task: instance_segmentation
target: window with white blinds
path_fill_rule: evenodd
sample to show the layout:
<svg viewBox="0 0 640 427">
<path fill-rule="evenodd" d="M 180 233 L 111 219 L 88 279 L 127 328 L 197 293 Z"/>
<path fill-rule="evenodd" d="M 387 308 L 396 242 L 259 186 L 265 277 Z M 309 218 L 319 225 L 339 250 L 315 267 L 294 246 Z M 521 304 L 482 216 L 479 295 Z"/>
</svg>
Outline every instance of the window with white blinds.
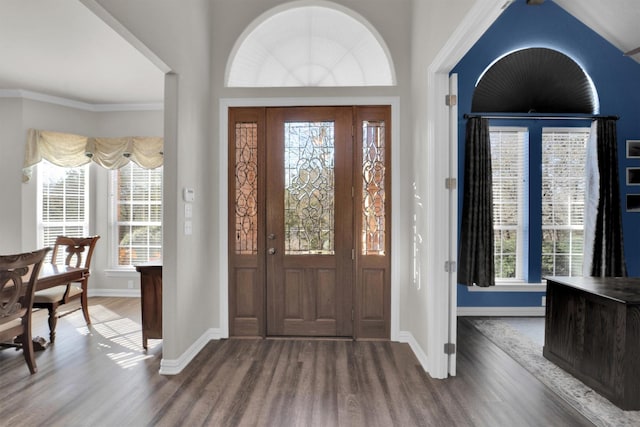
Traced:
<svg viewBox="0 0 640 427">
<path fill-rule="evenodd" d="M 570 276 L 581 275 L 583 246 L 586 146 L 589 135 L 589 128 L 544 128 L 542 135 L 542 275 L 555 275 Z"/>
<path fill-rule="evenodd" d="M 586 145 L 591 129 L 579 127 L 555 128 L 539 126 L 534 134 L 526 127 L 490 127 L 493 187 L 493 203 L 495 246 L 494 253 L 496 277 L 497 281 L 528 281 L 539 282 L 541 277 L 553 275 L 581 275 L 583 246 Z M 530 163 L 535 159 L 536 165 Z"/>
<path fill-rule="evenodd" d="M 126 166 L 111 172 L 111 181 L 113 232 L 112 264 L 115 268 L 130 267 L 144 262 L 162 259 L 162 167 L 154 169 L 145 169 L 130 161 Z"/>
<path fill-rule="evenodd" d="M 38 247 L 53 246 L 57 237 L 61 235 L 72 237 L 78 237 L 87 236 L 89 231 L 89 165 L 73 168 L 65 168 L 54 165 L 46 161 L 42 161 L 37 167 L 38 179 Z"/>
<path fill-rule="evenodd" d="M 527 171 L 528 157 L 528 132 L 526 128 L 495 128 L 491 127 L 490 132 L 492 164 L 494 232 L 494 254 L 496 279 L 523 279 L 523 248 L 526 240 L 525 231 L 525 214 L 527 210 L 528 190 L 528 175 Z"/>
</svg>

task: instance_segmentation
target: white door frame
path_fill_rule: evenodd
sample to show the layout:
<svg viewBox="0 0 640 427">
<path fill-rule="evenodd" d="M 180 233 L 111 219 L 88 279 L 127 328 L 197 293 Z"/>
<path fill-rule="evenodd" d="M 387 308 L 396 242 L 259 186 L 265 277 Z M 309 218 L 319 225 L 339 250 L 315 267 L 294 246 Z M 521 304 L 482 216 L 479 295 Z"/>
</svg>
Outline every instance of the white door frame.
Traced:
<svg viewBox="0 0 640 427">
<path fill-rule="evenodd" d="M 218 198 L 219 230 L 227 230 L 228 226 L 228 111 L 230 107 L 272 107 L 317 106 L 391 105 L 392 140 L 391 145 L 391 167 L 392 173 L 391 194 L 400 194 L 400 180 L 398 175 L 401 170 L 399 163 L 400 156 L 393 154 L 400 151 L 400 98 L 396 96 L 387 97 L 377 96 L 370 97 L 359 97 L 331 98 L 326 97 L 300 98 L 221 98 L 219 105 L 219 116 L 220 124 L 219 129 L 220 153 L 218 169 L 219 191 Z M 397 245 L 400 243 L 398 233 L 402 229 L 401 224 L 395 224 L 400 215 L 392 215 L 391 222 L 391 320 L 391 340 L 398 341 L 400 333 L 399 328 L 399 305 L 398 254 Z M 228 261 L 228 233 L 221 232 L 219 240 L 220 267 L 219 284 L 220 333 L 223 338 L 229 338 L 229 327 L 228 286 L 229 282 Z M 391 212 L 400 212 L 397 206 L 401 197 L 392 197 Z"/>
<path fill-rule="evenodd" d="M 450 123 L 449 107 L 445 104 L 445 98 L 449 93 L 449 76 L 450 72 L 513 0 L 477 0 L 429 67 L 427 73 L 427 102 L 428 146 L 430 147 L 428 163 L 430 167 L 428 187 L 431 191 L 431 206 L 449 206 L 449 192 L 445 187 L 444 182 L 455 170 L 450 170 L 450 165 L 457 164 L 457 147 L 450 147 L 458 141 L 451 141 L 451 127 L 458 124 Z M 428 237 L 428 253 L 433 253 L 431 282 L 427 288 L 427 330 L 428 360 L 426 370 L 434 378 L 445 378 L 449 375 L 455 375 L 456 359 L 455 354 L 450 357 L 444 353 L 444 345 L 449 342 L 451 332 L 455 334 L 455 329 L 449 330 L 450 319 L 456 319 L 457 303 L 455 299 L 449 300 L 452 285 L 458 287 L 455 279 L 456 273 L 447 273 L 444 268 L 445 262 L 457 260 L 457 230 L 449 230 L 442 224 L 449 224 L 449 218 L 458 212 L 449 212 L 449 209 L 429 209 L 429 226 L 433 235 Z M 436 160 L 435 153 L 448 153 L 449 159 L 445 162 L 441 157 Z M 442 242 L 448 242 L 449 251 L 441 250 Z M 457 228 L 457 219 L 451 223 Z"/>
<path fill-rule="evenodd" d="M 458 156 L 458 106 L 457 102 L 458 92 L 458 83 L 457 74 L 451 74 L 449 78 L 449 93 L 450 97 L 449 108 L 449 177 L 454 180 L 449 184 L 449 216 L 447 229 L 449 233 L 449 243 L 448 248 L 450 260 L 457 260 L 458 210 L 458 170 L 457 166 Z M 457 345 L 457 268 L 449 268 L 448 287 L 449 291 L 448 300 L 449 304 L 448 335 L 448 343 L 453 344 L 454 350 Z M 448 355 L 449 362 L 448 369 L 448 374 L 452 376 L 456 376 L 456 355 L 453 353 Z"/>
</svg>

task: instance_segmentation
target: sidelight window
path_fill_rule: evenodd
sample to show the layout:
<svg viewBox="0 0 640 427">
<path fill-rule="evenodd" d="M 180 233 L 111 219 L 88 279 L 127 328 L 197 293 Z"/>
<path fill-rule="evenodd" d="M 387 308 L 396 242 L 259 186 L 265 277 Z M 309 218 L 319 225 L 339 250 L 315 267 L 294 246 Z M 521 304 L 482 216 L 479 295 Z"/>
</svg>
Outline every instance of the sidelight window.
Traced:
<svg viewBox="0 0 640 427">
<path fill-rule="evenodd" d="M 385 155 L 385 121 L 363 121 L 362 126 L 363 134 L 362 149 L 363 153 L 362 168 L 362 255 L 385 255 L 386 224 L 385 187 L 386 164 Z"/>
<path fill-rule="evenodd" d="M 258 251 L 257 235 L 258 231 L 258 124 L 241 122 L 235 124 L 235 137 L 234 141 L 235 161 L 235 253 L 245 255 L 255 255 Z"/>
</svg>

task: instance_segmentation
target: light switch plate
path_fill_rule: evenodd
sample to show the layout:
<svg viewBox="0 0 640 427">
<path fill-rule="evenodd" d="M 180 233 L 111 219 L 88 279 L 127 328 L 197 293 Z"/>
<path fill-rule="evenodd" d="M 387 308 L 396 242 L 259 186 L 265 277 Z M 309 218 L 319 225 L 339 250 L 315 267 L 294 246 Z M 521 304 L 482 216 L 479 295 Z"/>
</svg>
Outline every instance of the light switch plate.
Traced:
<svg viewBox="0 0 640 427">
<path fill-rule="evenodd" d="M 185 187 L 184 189 L 183 187 L 183 198 L 185 202 L 193 202 L 195 198 L 195 191 L 194 189 Z"/>
</svg>

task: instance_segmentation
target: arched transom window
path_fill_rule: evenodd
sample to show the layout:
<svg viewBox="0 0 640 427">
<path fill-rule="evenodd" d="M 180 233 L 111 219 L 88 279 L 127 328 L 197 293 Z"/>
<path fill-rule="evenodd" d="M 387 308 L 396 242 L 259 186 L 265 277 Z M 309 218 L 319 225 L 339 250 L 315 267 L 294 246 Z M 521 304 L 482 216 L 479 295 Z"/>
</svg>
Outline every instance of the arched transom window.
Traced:
<svg viewBox="0 0 640 427">
<path fill-rule="evenodd" d="M 577 62 L 561 52 L 549 48 L 535 47 L 514 51 L 498 59 L 486 69 L 480 78 L 473 95 L 472 112 L 548 113 L 581 114 L 597 114 L 599 110 L 598 95 L 591 79 Z"/>
<path fill-rule="evenodd" d="M 290 3 L 267 12 L 257 19 L 246 29 L 237 42 L 230 56 L 226 74 L 226 87 L 300 87 L 357 86 L 395 86 L 394 68 L 387 48 L 381 37 L 365 19 L 348 9 L 330 2 L 320 2 L 310 7 L 308 1 Z"/>
</svg>

